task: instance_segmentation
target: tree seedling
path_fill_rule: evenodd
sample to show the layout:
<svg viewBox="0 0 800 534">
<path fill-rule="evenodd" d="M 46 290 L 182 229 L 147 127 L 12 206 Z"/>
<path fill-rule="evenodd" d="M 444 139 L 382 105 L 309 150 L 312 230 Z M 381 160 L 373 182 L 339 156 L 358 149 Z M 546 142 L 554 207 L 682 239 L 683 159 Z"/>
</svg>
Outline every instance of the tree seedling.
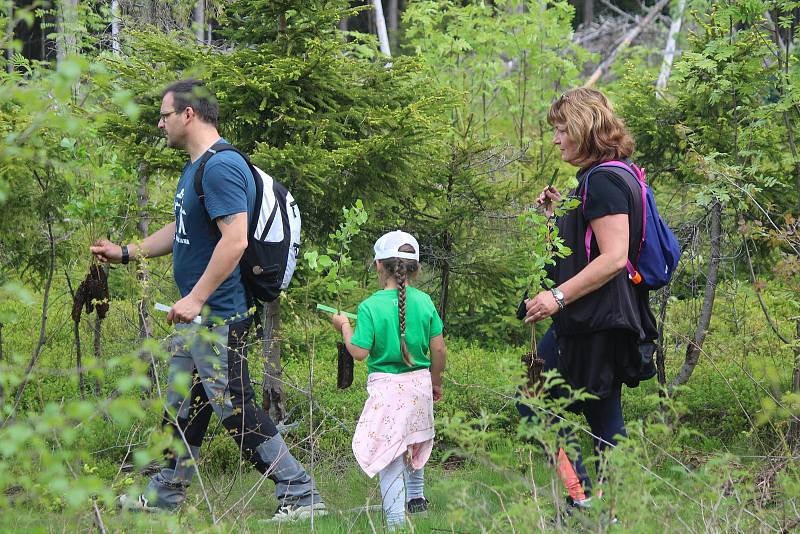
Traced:
<svg viewBox="0 0 800 534">
<path fill-rule="evenodd" d="M 360 231 L 362 226 L 366 223 L 368 215 L 362 204 L 361 200 L 357 200 L 353 207 L 342 209 L 344 220 L 335 232 L 329 235 L 332 244 L 325 248 L 325 254 L 321 254 L 316 250 L 312 250 L 304 254 L 304 258 L 311 269 L 322 275 L 322 282 L 326 292 L 336 299 L 337 306 L 333 308 L 317 303 L 317 309 L 331 313 L 341 313 L 350 318 L 355 320 L 355 315 L 345 312 L 341 312 L 341 293 L 355 287 L 356 281 L 342 275 L 343 271 L 352 263 L 349 253 L 352 240 Z M 337 342 L 337 388 L 344 389 L 352 385 L 354 368 L 354 360 L 343 342 Z"/>
<path fill-rule="evenodd" d="M 547 266 L 555 265 L 555 257 L 564 258 L 572 252 L 558 235 L 558 230 L 554 223 L 554 219 L 532 208 L 518 217 L 518 224 L 523 235 L 527 237 L 523 242 L 528 249 L 526 266 L 524 264 L 526 275 L 524 281 L 527 289 L 524 296 L 535 295 L 543 287 L 551 288 L 554 284 L 548 277 Z M 538 395 L 543 387 L 542 373 L 545 362 L 538 354 L 535 323 L 531 323 L 530 350 L 521 356 L 521 360 L 525 367 L 526 385 L 523 392 L 526 396 Z M 578 200 L 568 198 L 554 206 L 555 215 L 561 215 L 566 211 L 577 206 Z M 518 318 L 524 318 L 525 314 L 524 299 L 518 311 Z"/>
</svg>

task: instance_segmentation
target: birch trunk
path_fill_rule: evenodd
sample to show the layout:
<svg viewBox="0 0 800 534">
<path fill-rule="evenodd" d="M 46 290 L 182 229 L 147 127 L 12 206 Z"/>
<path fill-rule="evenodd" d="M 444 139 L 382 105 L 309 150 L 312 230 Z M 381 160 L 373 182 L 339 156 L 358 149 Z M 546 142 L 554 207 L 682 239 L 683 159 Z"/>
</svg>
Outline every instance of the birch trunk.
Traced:
<svg viewBox="0 0 800 534">
<path fill-rule="evenodd" d="M 665 49 L 663 53 L 663 60 L 660 74 L 656 86 L 657 96 L 660 96 L 666 88 L 670 75 L 676 49 L 676 41 L 681 28 L 685 5 L 686 0 L 680 0 L 678 6 L 676 15 L 672 20 Z"/>
<path fill-rule="evenodd" d="M 119 54 L 121 50 L 119 37 L 120 27 L 120 11 L 119 0 L 112 0 L 111 5 L 111 24 L 112 46 L 112 51 L 117 54 Z"/>
<path fill-rule="evenodd" d="M 388 37 L 382 4 L 382 0 L 373 0 L 377 32 L 379 39 L 381 52 L 387 57 L 391 57 L 391 53 L 389 44 Z"/>
</svg>

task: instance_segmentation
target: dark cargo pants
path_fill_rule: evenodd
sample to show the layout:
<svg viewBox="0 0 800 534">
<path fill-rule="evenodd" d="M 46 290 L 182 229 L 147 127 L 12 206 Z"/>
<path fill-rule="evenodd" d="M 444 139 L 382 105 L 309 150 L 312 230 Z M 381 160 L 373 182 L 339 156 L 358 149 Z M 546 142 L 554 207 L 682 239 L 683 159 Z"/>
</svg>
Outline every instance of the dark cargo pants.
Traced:
<svg viewBox="0 0 800 534">
<path fill-rule="evenodd" d="M 302 466 L 291 454 L 271 419 L 256 402 L 248 370 L 245 339 L 249 324 L 248 320 L 237 323 L 210 328 L 196 325 L 178 325 L 178 334 L 173 338 L 167 392 L 167 403 L 163 424 L 171 428 L 179 441 L 188 446 L 188 450 L 181 454 L 166 450 L 167 465 L 149 480 L 146 493 L 156 507 L 173 508 L 185 500 L 186 490 L 194 475 L 201 445 L 209 424 L 212 412 L 216 413 L 223 425 L 239 446 L 244 458 L 253 463 L 260 472 L 273 480 L 279 505 L 292 504 L 302 506 L 322 501 L 312 479 Z M 189 397 L 184 394 L 187 388 L 178 386 L 180 381 L 188 385 Z"/>
</svg>

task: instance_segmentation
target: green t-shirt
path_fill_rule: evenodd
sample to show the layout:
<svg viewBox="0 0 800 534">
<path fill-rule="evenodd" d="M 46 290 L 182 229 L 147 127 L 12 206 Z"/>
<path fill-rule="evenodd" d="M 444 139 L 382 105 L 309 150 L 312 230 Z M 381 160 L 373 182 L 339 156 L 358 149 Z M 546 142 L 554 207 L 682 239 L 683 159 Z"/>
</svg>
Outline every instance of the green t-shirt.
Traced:
<svg viewBox="0 0 800 534">
<path fill-rule="evenodd" d="M 396 289 L 378 291 L 361 303 L 358 308 L 358 317 L 354 334 L 351 340 L 353 344 L 370 351 L 367 361 L 369 373 L 380 372 L 396 374 L 429 368 L 431 364 L 428 354 L 430 339 L 441 334 L 443 330 L 443 324 L 429 296 L 425 293 L 411 286 L 406 286 L 406 344 L 414 365 L 410 367 L 405 364 L 400 347 L 400 334 L 398 308 L 398 293 Z"/>
</svg>

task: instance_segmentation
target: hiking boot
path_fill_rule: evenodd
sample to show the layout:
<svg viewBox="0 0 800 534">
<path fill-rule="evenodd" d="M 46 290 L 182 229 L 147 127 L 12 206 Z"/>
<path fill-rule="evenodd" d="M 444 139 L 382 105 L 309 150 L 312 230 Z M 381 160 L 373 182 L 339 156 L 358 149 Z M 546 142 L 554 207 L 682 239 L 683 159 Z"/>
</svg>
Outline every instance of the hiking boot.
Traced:
<svg viewBox="0 0 800 534">
<path fill-rule="evenodd" d="M 557 513 L 553 522 L 557 523 L 565 521 L 572 517 L 576 510 L 583 511 L 591 509 L 591 497 L 577 500 L 569 496 L 565 497 L 566 506 L 561 508 Z"/>
<path fill-rule="evenodd" d="M 426 513 L 428 509 L 429 502 L 423 496 L 418 498 L 414 498 L 410 500 L 406 503 L 406 509 L 409 514 Z"/>
<path fill-rule="evenodd" d="M 584 509 L 590 509 L 592 506 L 591 501 L 592 497 L 577 500 L 572 498 L 571 496 L 567 496 L 566 501 L 567 505 L 573 508 Z"/>
<path fill-rule="evenodd" d="M 312 504 L 306 505 L 290 504 L 286 504 L 279 506 L 270 521 L 279 522 L 302 520 L 310 518 L 313 512 L 316 517 L 327 515 L 327 510 L 324 502 L 315 502 Z"/>
<path fill-rule="evenodd" d="M 136 498 L 131 498 L 127 495 L 121 495 L 118 499 L 118 505 L 122 510 L 129 511 L 137 511 L 155 513 L 165 511 L 166 509 L 155 506 L 143 495 L 140 495 Z"/>
</svg>

